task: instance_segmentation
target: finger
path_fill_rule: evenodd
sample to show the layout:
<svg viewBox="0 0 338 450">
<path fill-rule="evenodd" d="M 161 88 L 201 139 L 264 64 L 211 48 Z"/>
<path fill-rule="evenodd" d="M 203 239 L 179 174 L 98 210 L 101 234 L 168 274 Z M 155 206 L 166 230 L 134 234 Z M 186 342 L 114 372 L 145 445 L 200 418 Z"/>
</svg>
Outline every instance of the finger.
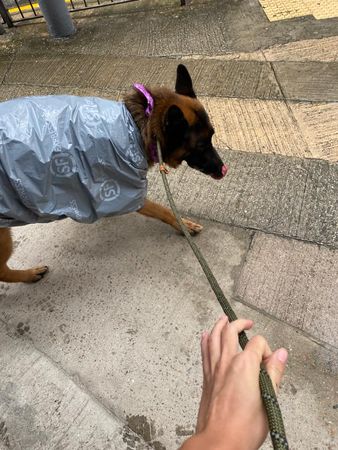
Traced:
<svg viewBox="0 0 338 450">
<path fill-rule="evenodd" d="M 257 364 L 261 364 L 263 360 L 264 360 L 271 356 L 272 352 L 269 346 L 269 345 L 264 337 L 259 335 L 257 335 L 252 338 L 249 341 L 246 346 L 243 352 L 250 353 L 256 357 Z"/>
<path fill-rule="evenodd" d="M 212 330 L 209 337 L 208 342 L 208 346 L 210 362 L 210 366 L 211 374 L 213 374 L 215 370 L 216 365 L 220 359 L 221 353 L 221 335 L 223 328 L 227 326 L 228 322 L 228 318 L 224 315 L 217 321 Z"/>
<path fill-rule="evenodd" d="M 202 359 L 203 375 L 203 379 L 204 383 L 208 381 L 210 377 L 210 362 L 208 345 L 209 333 L 206 331 L 202 333 L 201 342 L 201 353 Z"/>
<path fill-rule="evenodd" d="M 271 379 L 276 393 L 278 393 L 279 387 L 285 371 L 288 356 L 287 349 L 282 348 L 272 353 L 264 362 L 264 365 Z"/>
<path fill-rule="evenodd" d="M 239 333 L 245 330 L 252 328 L 253 324 L 253 320 L 243 319 L 238 319 L 228 324 L 228 326 L 223 328 L 222 333 L 221 342 L 222 340 L 222 359 L 232 359 L 238 352 L 238 346 L 239 342 L 238 337 Z"/>
</svg>

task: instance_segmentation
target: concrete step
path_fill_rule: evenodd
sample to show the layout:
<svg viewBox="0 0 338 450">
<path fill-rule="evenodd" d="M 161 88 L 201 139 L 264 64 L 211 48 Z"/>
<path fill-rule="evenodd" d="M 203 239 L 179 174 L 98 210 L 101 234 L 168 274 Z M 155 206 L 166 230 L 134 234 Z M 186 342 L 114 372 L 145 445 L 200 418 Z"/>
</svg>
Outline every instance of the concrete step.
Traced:
<svg viewBox="0 0 338 450">
<path fill-rule="evenodd" d="M 213 96 L 242 98 L 279 99 L 333 102 L 338 100 L 338 62 L 278 62 L 207 59 L 205 60 L 184 60 L 191 73 L 197 93 L 202 96 Z M 9 57 L 3 59 L 0 68 L 4 78 L 3 84 L 24 84 L 55 87 L 55 86 L 93 88 L 109 92 L 127 91 L 136 79 L 140 83 L 173 86 L 177 67 L 182 60 L 178 58 L 164 58 L 101 56 L 86 54 L 55 55 L 51 57 L 49 53 L 42 51 L 32 59 L 32 55 L 19 55 L 13 59 Z"/>
<path fill-rule="evenodd" d="M 9 331 L 3 317 L 0 321 L 0 376 L 1 380 L 0 393 L 0 449 L 27 449 L 31 450 L 50 449 L 67 449 L 71 450 L 82 449 L 146 450 L 148 447 L 141 437 L 132 432 L 127 425 L 101 404 L 75 381 L 76 377 L 70 377 L 59 364 L 55 363 L 49 356 L 36 348 L 29 336 L 29 326 L 19 322 L 15 330 Z"/>
<path fill-rule="evenodd" d="M 337 227 L 338 207 L 337 203 L 338 181 L 338 166 L 319 160 L 292 158 L 275 155 L 267 155 L 229 151 L 220 151 L 224 161 L 229 165 L 229 172 L 222 181 L 217 182 L 198 172 L 185 167 L 170 172 L 169 180 L 179 209 L 185 213 L 227 224 L 323 244 L 337 248 L 338 244 Z M 165 203 L 166 197 L 158 171 L 153 170 L 149 174 L 149 197 Z"/>
</svg>

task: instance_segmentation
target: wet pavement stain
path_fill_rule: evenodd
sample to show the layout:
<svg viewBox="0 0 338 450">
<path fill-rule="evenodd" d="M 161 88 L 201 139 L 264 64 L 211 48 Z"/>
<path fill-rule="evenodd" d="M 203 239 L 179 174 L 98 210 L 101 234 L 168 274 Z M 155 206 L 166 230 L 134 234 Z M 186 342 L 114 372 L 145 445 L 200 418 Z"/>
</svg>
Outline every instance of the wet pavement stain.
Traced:
<svg viewBox="0 0 338 450">
<path fill-rule="evenodd" d="M 126 442 L 128 446 L 128 450 L 134 450 L 138 442 L 139 442 L 137 436 L 132 436 L 128 432 L 128 428 L 138 435 L 140 435 L 149 446 L 155 450 L 166 450 L 166 447 L 159 441 L 154 439 L 161 433 L 157 432 L 152 420 L 148 420 L 144 415 L 129 415 L 126 417 L 127 425 L 124 430 L 123 437 L 124 442 Z"/>
</svg>

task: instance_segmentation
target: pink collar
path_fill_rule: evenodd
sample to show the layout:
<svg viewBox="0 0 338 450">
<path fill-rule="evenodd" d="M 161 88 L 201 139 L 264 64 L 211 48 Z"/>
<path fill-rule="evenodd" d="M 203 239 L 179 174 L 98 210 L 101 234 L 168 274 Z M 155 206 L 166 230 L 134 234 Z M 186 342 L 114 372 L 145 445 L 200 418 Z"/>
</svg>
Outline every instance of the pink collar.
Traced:
<svg viewBox="0 0 338 450">
<path fill-rule="evenodd" d="M 146 117 L 150 116 L 153 110 L 154 106 L 154 100 L 152 96 L 148 90 L 146 89 L 144 85 L 137 83 L 133 83 L 133 87 L 141 93 L 143 94 L 147 101 L 147 109 L 146 107 L 145 112 Z M 154 140 L 150 145 L 149 147 L 150 155 L 152 162 L 157 163 L 159 162 L 157 152 L 157 148 L 156 143 Z"/>
</svg>

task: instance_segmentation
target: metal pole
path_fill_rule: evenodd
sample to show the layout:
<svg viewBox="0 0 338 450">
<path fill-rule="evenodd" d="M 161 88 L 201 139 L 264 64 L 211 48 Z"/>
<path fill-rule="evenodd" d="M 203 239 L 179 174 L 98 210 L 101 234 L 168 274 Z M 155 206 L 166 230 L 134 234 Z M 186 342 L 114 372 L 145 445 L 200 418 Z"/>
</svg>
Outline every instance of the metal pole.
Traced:
<svg viewBox="0 0 338 450">
<path fill-rule="evenodd" d="M 76 30 L 72 20 L 68 9 L 64 0 L 39 0 L 40 9 L 47 23 L 49 33 L 53 37 L 57 38 L 68 37 L 74 34 Z"/>
<path fill-rule="evenodd" d="M 14 26 L 12 20 L 12 19 L 5 6 L 2 0 L 0 0 L 0 14 L 3 19 L 9 28 Z M 1 35 L 1 31 L 0 33 Z"/>
</svg>

